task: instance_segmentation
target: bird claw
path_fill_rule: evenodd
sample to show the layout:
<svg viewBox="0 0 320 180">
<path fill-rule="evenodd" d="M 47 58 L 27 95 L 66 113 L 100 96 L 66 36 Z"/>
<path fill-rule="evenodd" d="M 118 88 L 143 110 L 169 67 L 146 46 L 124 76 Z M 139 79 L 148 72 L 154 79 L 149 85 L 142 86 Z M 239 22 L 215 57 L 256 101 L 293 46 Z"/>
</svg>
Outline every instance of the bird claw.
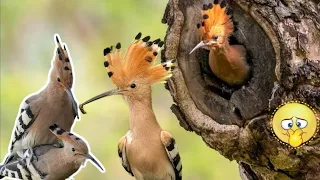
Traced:
<svg viewBox="0 0 320 180">
<path fill-rule="evenodd" d="M 86 114 L 86 112 L 83 107 L 83 104 L 81 104 L 80 103 L 79 108 L 82 113 L 82 114 Z"/>
</svg>

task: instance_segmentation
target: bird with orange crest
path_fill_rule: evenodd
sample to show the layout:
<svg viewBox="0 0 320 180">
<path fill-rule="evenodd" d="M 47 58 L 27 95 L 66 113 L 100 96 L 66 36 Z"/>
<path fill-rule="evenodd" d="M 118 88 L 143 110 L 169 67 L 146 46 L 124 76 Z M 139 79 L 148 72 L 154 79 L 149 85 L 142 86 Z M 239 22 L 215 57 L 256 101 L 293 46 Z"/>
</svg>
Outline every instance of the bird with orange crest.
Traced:
<svg viewBox="0 0 320 180">
<path fill-rule="evenodd" d="M 210 51 L 209 56 L 209 65 L 211 70 L 218 78 L 226 83 L 231 86 L 236 86 L 243 85 L 250 76 L 250 67 L 246 61 L 247 53 L 245 47 L 242 45 L 230 45 L 229 38 L 234 30 L 234 24 L 232 18 L 232 10 L 226 6 L 228 6 L 225 0 L 219 2 L 219 0 L 214 0 L 214 3 L 204 4 L 202 12 L 202 22 L 196 25 L 200 32 L 202 41 L 190 52 L 191 55 L 195 50 L 200 48 L 204 48 Z"/>
<path fill-rule="evenodd" d="M 139 33 L 128 48 L 124 54 L 121 50 L 121 43 L 117 44 L 115 50 L 111 47 L 106 48 L 104 51 L 105 60 L 104 64 L 112 81 L 118 88 L 101 94 L 91 99 L 80 105 L 80 109 L 84 114 L 83 105 L 84 105 L 101 98 L 112 95 L 122 95 L 129 106 L 130 114 L 129 113 L 130 130 L 120 140 L 118 144 L 118 154 L 123 166 L 127 172 L 137 179 L 152 180 L 182 180 L 182 166 L 177 146 L 174 139 L 170 133 L 162 129 L 156 119 L 152 106 L 152 97 L 151 86 L 156 83 L 165 82 L 171 75 L 171 71 L 173 67 L 174 60 L 155 65 L 156 59 L 164 42 L 159 39 L 150 42 L 150 35 L 141 39 L 141 33 Z"/>
</svg>

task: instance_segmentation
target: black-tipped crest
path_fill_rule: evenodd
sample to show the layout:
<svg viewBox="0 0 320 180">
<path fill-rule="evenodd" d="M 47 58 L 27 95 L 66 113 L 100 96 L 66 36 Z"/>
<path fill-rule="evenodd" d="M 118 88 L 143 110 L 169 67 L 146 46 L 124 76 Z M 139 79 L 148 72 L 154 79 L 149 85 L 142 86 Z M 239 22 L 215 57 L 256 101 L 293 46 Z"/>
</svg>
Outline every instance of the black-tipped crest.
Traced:
<svg viewBox="0 0 320 180">
<path fill-rule="evenodd" d="M 160 68 L 155 65 L 155 62 L 161 47 L 164 45 L 164 42 L 159 38 L 151 40 L 150 36 L 145 36 L 139 41 L 134 40 L 127 49 L 125 54 L 118 51 L 111 52 L 111 55 L 105 56 L 105 60 L 109 63 L 104 63 L 108 73 L 108 75 L 115 84 L 119 87 L 125 87 L 132 83 L 130 80 L 135 78 L 137 79 L 142 78 L 143 75 L 146 80 L 152 84 L 156 82 L 163 82 L 169 75 L 165 70 Z M 139 38 L 143 35 L 139 32 L 135 39 Z"/>
<path fill-rule="evenodd" d="M 116 49 L 121 49 L 121 43 L 120 42 L 116 44 Z"/>
<path fill-rule="evenodd" d="M 147 36 L 143 38 L 142 41 L 145 42 L 149 41 L 150 40 L 150 36 Z"/>
<path fill-rule="evenodd" d="M 228 3 L 224 0 L 220 1 L 218 0 L 214 0 L 214 5 L 211 3 L 204 5 L 204 9 L 208 8 L 210 10 L 202 10 L 202 22 L 201 27 L 197 23 L 197 27 L 200 31 L 202 41 L 193 49 L 190 53 L 194 52 L 197 49 L 206 46 L 210 46 L 214 44 L 219 44 L 217 45 L 222 46 L 222 43 L 225 43 L 230 35 L 234 30 L 234 26 L 233 22 L 231 18 L 232 11 L 228 8 L 226 8 Z M 216 38 L 214 39 L 212 38 L 218 35 L 220 37 L 228 37 L 226 38 L 221 38 L 221 40 Z"/>
<path fill-rule="evenodd" d="M 206 10 L 204 11 L 208 10 L 208 7 L 205 3 L 203 6 L 203 10 Z"/>
<path fill-rule="evenodd" d="M 136 36 L 135 39 L 138 40 L 141 38 L 142 34 L 140 31 Z"/>
<path fill-rule="evenodd" d="M 56 39 L 57 43 L 60 43 L 58 36 L 56 34 Z"/>
<path fill-rule="evenodd" d="M 107 67 L 109 66 L 109 62 L 108 61 L 104 61 L 104 66 Z"/>
<path fill-rule="evenodd" d="M 220 4 L 221 9 L 222 8 L 226 7 L 226 5 L 227 5 L 225 0 L 223 0 Z"/>
<path fill-rule="evenodd" d="M 161 42 L 159 42 L 158 46 L 161 47 L 165 44 L 164 43 L 162 40 Z"/>
<path fill-rule="evenodd" d="M 113 74 L 113 72 L 108 72 L 108 76 L 111 78 Z"/>
<path fill-rule="evenodd" d="M 63 58 L 60 50 L 58 46 L 57 51 L 57 53 L 59 57 L 59 60 L 62 60 Z"/>
<path fill-rule="evenodd" d="M 105 48 L 104 51 L 104 56 L 105 56 L 111 52 L 111 49 L 108 47 L 109 48 Z"/>
<path fill-rule="evenodd" d="M 161 41 L 159 37 L 158 39 L 154 40 L 153 43 L 156 44 L 157 44 Z"/>
<path fill-rule="evenodd" d="M 65 92 L 68 96 L 70 101 L 72 102 L 74 114 L 77 118 L 78 117 L 77 104 L 73 95 L 73 93 L 71 89 L 72 87 L 74 78 L 72 72 L 71 73 L 72 69 L 71 57 L 69 57 L 69 53 L 67 51 L 67 47 L 66 43 L 63 43 L 60 38 L 58 34 L 55 35 L 55 40 L 57 41 L 56 46 L 56 52 L 53 63 L 53 71 L 51 71 L 51 73 L 50 77 L 53 83 L 57 83 L 60 85 L 56 87 L 59 88 L 65 91 Z"/>
</svg>

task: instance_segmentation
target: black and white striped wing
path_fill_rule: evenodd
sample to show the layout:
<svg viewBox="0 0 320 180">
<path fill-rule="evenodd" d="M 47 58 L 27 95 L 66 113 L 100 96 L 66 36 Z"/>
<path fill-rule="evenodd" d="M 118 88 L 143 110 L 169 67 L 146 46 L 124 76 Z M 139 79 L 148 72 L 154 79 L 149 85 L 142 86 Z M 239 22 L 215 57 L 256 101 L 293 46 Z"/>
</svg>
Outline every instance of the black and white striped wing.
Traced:
<svg viewBox="0 0 320 180">
<path fill-rule="evenodd" d="M 37 96 L 35 95 L 22 102 L 19 113 L 16 120 L 15 126 L 13 130 L 11 141 L 11 145 L 10 150 L 11 152 L 27 148 L 28 147 L 22 147 L 22 141 L 24 137 L 25 137 L 29 127 L 32 125 L 36 118 L 39 111 L 39 110 L 36 106 L 35 100 Z"/>
<path fill-rule="evenodd" d="M 133 137 L 129 137 L 128 136 L 129 133 L 129 136 L 131 136 L 131 131 L 127 131 L 129 132 L 119 140 L 118 145 L 118 155 L 121 161 L 122 165 L 127 172 L 132 176 L 134 176 L 134 175 L 131 169 L 127 159 L 126 152 L 126 145 L 128 141 L 127 137 L 128 138 L 130 142 L 130 138 L 131 138 Z"/>
<path fill-rule="evenodd" d="M 12 163 L 1 166 L 0 167 L 0 176 L 8 177 L 18 179 L 28 180 L 32 180 L 31 174 L 27 167 L 27 164 L 25 160 L 23 158 L 22 160 L 13 162 Z"/>
<path fill-rule="evenodd" d="M 163 144 L 165 147 L 168 157 L 171 162 L 172 163 L 175 174 L 175 180 L 182 180 L 182 165 L 179 153 L 178 148 L 173 137 L 169 132 L 165 131 L 161 131 L 161 140 Z"/>
<path fill-rule="evenodd" d="M 18 161 L 12 162 L 2 166 L 0 166 L 0 176 L 3 176 L 17 179 L 30 180 L 40 180 L 45 178 L 45 175 L 41 174 L 35 167 L 34 165 L 35 161 L 34 160 L 35 158 L 33 153 L 34 152 L 29 149 L 24 152 L 24 157 Z"/>
</svg>

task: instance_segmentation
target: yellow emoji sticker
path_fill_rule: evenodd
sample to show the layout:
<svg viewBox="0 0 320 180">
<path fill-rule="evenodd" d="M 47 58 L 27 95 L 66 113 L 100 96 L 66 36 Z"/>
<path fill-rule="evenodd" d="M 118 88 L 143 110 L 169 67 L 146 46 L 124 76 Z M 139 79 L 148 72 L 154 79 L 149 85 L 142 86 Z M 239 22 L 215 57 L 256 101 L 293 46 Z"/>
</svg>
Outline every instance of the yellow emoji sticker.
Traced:
<svg viewBox="0 0 320 180">
<path fill-rule="evenodd" d="M 319 120 L 316 113 L 314 109 L 307 104 L 296 101 L 292 101 L 283 104 L 274 111 L 271 121 L 271 128 L 274 134 L 280 141 L 285 143 L 289 145 L 295 149 L 303 144 L 309 142 L 317 134 L 319 125 Z"/>
</svg>

